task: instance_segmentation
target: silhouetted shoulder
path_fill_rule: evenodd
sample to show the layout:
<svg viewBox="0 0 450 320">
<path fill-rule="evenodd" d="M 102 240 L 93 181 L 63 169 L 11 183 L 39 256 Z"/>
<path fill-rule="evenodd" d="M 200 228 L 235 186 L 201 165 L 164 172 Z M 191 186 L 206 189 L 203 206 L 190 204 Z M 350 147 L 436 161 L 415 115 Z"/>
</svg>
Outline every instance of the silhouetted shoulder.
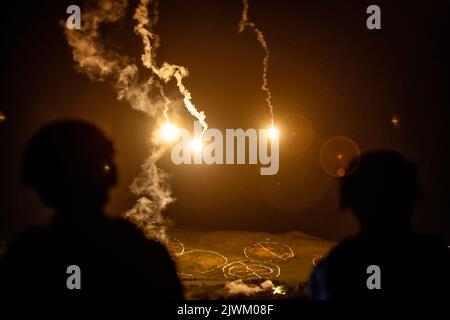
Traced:
<svg viewBox="0 0 450 320">
<path fill-rule="evenodd" d="M 344 241 L 331 250 L 328 256 L 317 265 L 311 277 L 311 295 L 312 299 L 357 298 L 408 298 L 445 297 L 448 284 L 448 277 L 447 272 L 449 266 L 447 246 L 444 241 L 436 237 L 421 235 L 410 235 L 412 236 L 398 239 L 375 239 L 371 237 L 354 237 Z M 366 280 L 369 276 L 367 269 L 371 264 L 379 267 L 381 271 L 382 290 L 367 290 Z"/>
<path fill-rule="evenodd" d="M 47 247 L 50 242 L 50 238 L 46 229 L 39 227 L 34 227 L 23 232 L 7 245 L 6 253 L 0 260 L 0 296 L 9 297 L 24 297 L 33 296 L 33 290 L 37 288 L 43 288 L 44 283 L 40 281 L 42 279 L 38 276 L 45 272 L 39 262 L 44 260 L 42 249 Z"/>
<path fill-rule="evenodd" d="M 5 260 L 15 257 L 29 255 L 33 253 L 37 253 L 41 247 L 43 243 L 47 243 L 51 238 L 48 231 L 45 227 L 33 227 L 27 230 L 26 230 L 21 233 L 12 241 L 8 243 L 5 258 Z"/>
<path fill-rule="evenodd" d="M 134 269 L 141 274 L 139 281 L 145 293 L 150 291 L 150 295 L 156 298 L 170 299 L 179 300 L 183 299 L 183 288 L 178 278 L 175 265 L 166 248 L 161 244 L 154 240 L 146 238 L 142 232 L 132 223 L 122 219 L 110 220 L 109 226 L 111 235 L 118 250 L 124 250 L 121 254 L 124 257 L 129 257 L 138 264 Z"/>
<path fill-rule="evenodd" d="M 436 236 L 430 235 L 426 235 L 418 234 L 413 237 L 412 242 L 414 245 L 425 248 L 429 249 L 432 248 L 445 252 L 446 251 L 448 247 L 446 241 L 442 238 Z"/>
<path fill-rule="evenodd" d="M 169 261 L 172 261 L 166 249 L 163 245 L 156 241 L 145 237 L 145 236 L 135 225 L 130 222 L 123 219 L 115 219 L 109 221 L 109 230 L 110 234 L 120 246 L 125 246 L 137 254 L 141 254 L 148 258 L 152 257 L 156 259 L 159 257 L 162 257 Z"/>
<path fill-rule="evenodd" d="M 32 228 L 19 235 L 10 245 L 0 264 L 0 273 L 1 295 L 24 297 L 33 297 L 38 295 L 42 297 L 127 297 L 155 299 L 183 300 L 183 289 L 177 275 L 175 265 L 164 246 L 153 240 L 147 239 L 138 228 L 126 221 L 102 218 L 87 229 L 79 230 L 71 225 L 67 226 L 59 222 L 44 228 Z M 71 263 L 80 266 L 82 275 L 82 290 L 76 292 L 67 290 L 66 283 L 67 276 L 66 269 Z"/>
</svg>

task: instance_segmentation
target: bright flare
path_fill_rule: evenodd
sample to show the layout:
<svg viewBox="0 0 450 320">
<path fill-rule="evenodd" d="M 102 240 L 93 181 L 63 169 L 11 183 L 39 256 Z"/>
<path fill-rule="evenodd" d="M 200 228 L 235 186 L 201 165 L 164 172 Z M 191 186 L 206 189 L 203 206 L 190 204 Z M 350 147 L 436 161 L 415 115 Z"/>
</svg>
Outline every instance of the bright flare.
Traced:
<svg viewBox="0 0 450 320">
<path fill-rule="evenodd" d="M 177 127 L 174 125 L 168 122 L 160 129 L 160 135 L 162 139 L 168 142 L 172 142 L 178 140 L 179 136 L 179 132 Z"/>
<path fill-rule="evenodd" d="M 201 138 L 197 138 L 193 140 L 192 139 L 191 146 L 192 150 L 196 152 L 198 152 L 202 151 L 203 146 Z"/>
<path fill-rule="evenodd" d="M 268 134 L 270 138 L 277 138 L 279 135 L 279 130 L 273 126 L 269 128 Z"/>
</svg>

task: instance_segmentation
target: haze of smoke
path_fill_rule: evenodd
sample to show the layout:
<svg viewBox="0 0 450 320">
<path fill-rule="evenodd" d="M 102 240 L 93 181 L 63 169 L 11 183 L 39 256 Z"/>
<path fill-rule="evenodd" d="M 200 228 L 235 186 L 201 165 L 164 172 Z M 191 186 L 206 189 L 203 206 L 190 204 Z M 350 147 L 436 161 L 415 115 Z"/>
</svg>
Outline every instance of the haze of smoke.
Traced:
<svg viewBox="0 0 450 320">
<path fill-rule="evenodd" d="M 65 28 L 65 33 L 67 41 L 72 48 L 73 59 L 77 62 L 77 70 L 86 74 L 91 80 L 98 81 L 110 80 L 116 89 L 118 99 L 129 101 L 133 108 L 147 114 L 152 117 L 158 117 L 161 113 L 165 103 L 160 99 L 152 98 L 151 92 L 155 90 L 154 79 L 150 77 L 147 81 L 143 82 L 139 80 L 138 68 L 126 55 L 120 55 L 116 52 L 105 47 L 100 38 L 99 28 L 103 24 L 113 23 L 122 19 L 125 15 L 127 4 L 127 0 L 102 0 L 88 2 L 83 12 L 82 30 L 70 30 Z"/>
<path fill-rule="evenodd" d="M 170 224 L 170 221 L 162 215 L 162 211 L 174 200 L 168 183 L 169 175 L 161 169 L 156 166 L 156 163 L 164 153 L 166 148 L 162 146 L 157 146 L 151 155 L 142 166 L 141 172 L 134 180 L 130 187 L 131 191 L 135 194 L 140 196 L 132 209 L 124 215 L 144 231 L 146 235 L 162 242 L 166 242 L 166 234 L 167 228 Z"/>
<path fill-rule="evenodd" d="M 153 118 L 158 119 L 165 115 L 167 106 L 172 102 L 164 94 L 162 87 L 153 76 L 144 81 L 140 81 L 137 65 L 131 63 L 129 57 L 120 55 L 116 52 L 105 47 L 100 38 L 99 28 L 102 24 L 115 23 L 124 17 L 127 6 L 127 0 L 101 0 L 88 2 L 83 11 L 82 30 L 71 30 L 65 29 L 65 34 L 68 42 L 72 49 L 73 58 L 77 63 L 77 69 L 93 80 L 98 81 L 110 80 L 117 91 L 118 99 L 128 101 L 133 108 L 145 113 Z M 154 142 L 154 148 L 150 156 L 143 165 L 141 174 L 135 179 L 130 187 L 132 192 L 138 197 L 137 204 L 124 215 L 144 230 L 147 236 L 164 242 L 166 238 L 165 231 L 169 221 L 162 215 L 162 211 L 169 204 L 174 201 L 168 183 L 168 175 L 155 165 L 167 148 Z M 163 96 L 158 98 L 152 93 L 156 90 Z M 154 44 L 154 49 L 160 41 L 156 40 Z M 153 16 L 157 16 L 157 11 L 153 11 Z M 154 35 L 152 39 L 159 39 Z"/>
<path fill-rule="evenodd" d="M 274 123 L 274 109 L 272 103 L 272 97 L 271 92 L 269 86 L 268 75 L 267 77 L 270 56 L 270 52 L 266 41 L 263 32 L 257 27 L 255 23 L 249 21 L 248 17 L 249 5 L 248 0 L 243 0 L 243 10 L 241 15 L 241 19 L 239 23 L 238 29 L 239 33 L 243 32 L 247 27 L 253 31 L 257 35 L 257 40 L 261 47 L 264 51 L 263 66 L 262 80 L 262 84 L 261 88 L 266 95 L 266 102 L 270 113 L 272 126 Z"/>
<path fill-rule="evenodd" d="M 225 287 L 228 291 L 229 296 L 230 295 L 236 295 L 240 294 L 248 296 L 253 295 L 260 292 L 267 291 L 273 288 L 274 286 L 271 280 L 267 280 L 263 282 L 259 285 L 248 285 L 241 280 L 243 279 L 239 279 L 227 283 Z"/>
</svg>

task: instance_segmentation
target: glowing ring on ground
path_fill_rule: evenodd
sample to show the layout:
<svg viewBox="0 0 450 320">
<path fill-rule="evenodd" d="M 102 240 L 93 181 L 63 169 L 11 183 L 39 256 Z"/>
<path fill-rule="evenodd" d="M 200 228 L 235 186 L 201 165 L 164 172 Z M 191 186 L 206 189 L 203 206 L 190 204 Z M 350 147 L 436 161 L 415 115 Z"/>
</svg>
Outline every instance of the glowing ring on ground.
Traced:
<svg viewBox="0 0 450 320">
<path fill-rule="evenodd" d="M 314 267 L 318 264 L 317 263 L 321 262 L 319 261 L 325 257 L 322 255 L 316 255 L 313 257 L 312 264 Z"/>
<path fill-rule="evenodd" d="M 216 265 L 210 269 L 207 269 L 207 270 L 194 273 L 188 273 L 178 272 L 178 274 L 185 276 L 193 276 L 196 274 L 204 274 L 209 273 L 215 271 L 219 269 L 228 263 L 228 259 L 224 256 L 217 252 L 209 250 L 195 249 L 193 250 L 185 251 L 177 257 L 184 256 L 187 254 L 198 252 L 202 252 L 212 254 L 218 256 L 224 260 L 224 262 Z"/>
<path fill-rule="evenodd" d="M 170 238 L 168 245 L 167 245 L 169 253 L 170 253 L 175 256 L 180 256 L 184 254 L 185 253 L 185 249 L 184 245 L 181 241 L 176 238 L 172 238 L 171 240 Z M 170 242 L 174 242 L 180 245 L 181 248 L 180 252 L 175 252 L 177 253 L 171 252 L 172 251 L 168 248 L 170 247 Z"/>
<path fill-rule="evenodd" d="M 295 255 L 292 249 L 288 245 L 277 242 L 271 241 L 262 241 L 264 242 L 259 242 L 253 245 L 245 247 L 244 250 L 244 255 L 249 259 L 255 260 L 258 261 L 270 262 L 277 261 L 284 261 L 289 259 L 295 256 Z M 249 255 L 247 251 L 249 248 L 259 247 L 274 257 L 274 259 L 262 260 L 259 258 L 255 258 Z M 288 249 L 289 255 L 286 257 L 281 256 L 272 251 L 267 248 L 264 244 L 274 244 L 282 246 Z"/>
<path fill-rule="evenodd" d="M 235 261 L 225 265 L 222 269 L 224 274 L 224 277 L 228 279 L 270 279 L 277 278 L 280 274 L 280 267 L 276 264 L 264 261 L 256 261 L 252 259 L 248 259 L 242 260 Z"/>
</svg>

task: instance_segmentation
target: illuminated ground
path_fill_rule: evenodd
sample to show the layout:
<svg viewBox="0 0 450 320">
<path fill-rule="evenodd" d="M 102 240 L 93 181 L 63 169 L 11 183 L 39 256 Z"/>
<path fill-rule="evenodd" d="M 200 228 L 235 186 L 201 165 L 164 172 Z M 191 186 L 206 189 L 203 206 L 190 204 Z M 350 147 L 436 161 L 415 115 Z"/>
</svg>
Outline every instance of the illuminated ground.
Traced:
<svg viewBox="0 0 450 320">
<path fill-rule="evenodd" d="M 314 262 L 329 251 L 335 243 L 298 232 L 292 232 L 281 234 L 275 234 L 260 232 L 232 231 L 217 231 L 209 232 L 184 229 L 174 229 L 169 232 L 171 239 L 169 249 L 174 259 L 184 285 L 186 298 L 191 299 L 248 298 L 285 298 L 296 297 L 304 295 L 307 280 Z M 261 291 L 253 295 L 230 294 L 226 284 L 239 279 L 251 287 L 258 285 L 269 279 L 274 286 L 279 286 L 282 292 L 286 291 L 286 295 L 274 293 L 274 288 Z"/>
</svg>

